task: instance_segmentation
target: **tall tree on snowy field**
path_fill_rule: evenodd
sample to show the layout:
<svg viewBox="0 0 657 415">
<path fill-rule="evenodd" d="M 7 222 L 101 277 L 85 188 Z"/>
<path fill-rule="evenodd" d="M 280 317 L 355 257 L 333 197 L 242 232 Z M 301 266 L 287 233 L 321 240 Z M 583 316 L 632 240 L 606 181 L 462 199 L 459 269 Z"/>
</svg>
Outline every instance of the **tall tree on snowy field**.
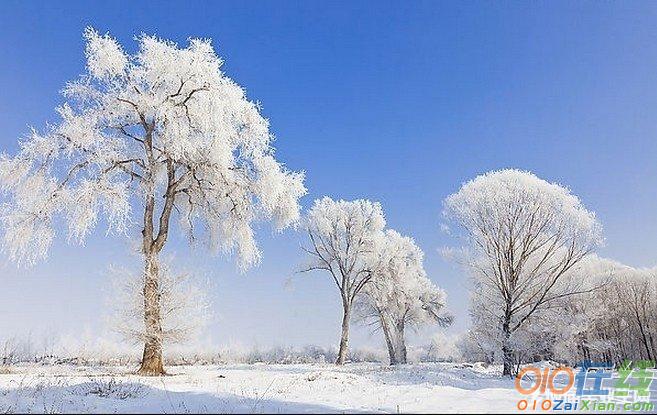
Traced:
<svg viewBox="0 0 657 415">
<path fill-rule="evenodd" d="M 480 303 L 492 311 L 498 320 L 505 375 L 513 375 L 513 348 L 509 338 L 537 312 L 568 296 L 591 290 L 584 278 L 574 278 L 570 270 L 602 243 L 601 227 L 593 213 L 584 208 L 580 200 L 564 187 L 544 181 L 530 173 L 516 170 L 503 170 L 486 173 L 464 184 L 458 192 L 448 197 L 444 203 L 446 217 L 455 221 L 465 232 L 464 236 L 469 243 L 470 249 L 466 262 L 475 278 Z"/>
<path fill-rule="evenodd" d="M 335 201 L 327 197 L 315 201 L 305 220 L 305 229 L 309 235 L 310 246 L 304 249 L 309 255 L 310 262 L 302 271 L 322 270 L 329 273 L 340 292 L 343 310 L 339 351 L 336 363 L 341 365 L 345 362 L 348 348 L 350 322 L 354 301 L 375 275 L 374 269 L 378 263 L 378 250 L 382 241 L 385 218 L 380 204 L 366 200 L 346 201 Z"/>
<path fill-rule="evenodd" d="M 445 310 L 446 302 L 446 293 L 432 283 L 427 276 L 423 264 L 424 254 L 412 238 L 405 237 L 393 230 L 387 230 L 378 252 L 378 261 L 375 278 L 365 288 L 357 303 L 358 316 L 369 325 L 382 332 L 388 349 L 390 364 L 403 364 L 407 362 L 405 335 L 406 328 L 417 328 L 423 325 L 436 324 L 444 327 L 451 324 L 452 318 Z"/>
<path fill-rule="evenodd" d="M 138 37 L 139 50 L 130 55 L 112 38 L 90 29 L 85 30 L 87 73 L 66 85 L 63 92 L 66 102 L 57 109 L 62 120 L 42 134 L 35 131 L 20 143 L 20 152 L 13 157 L 3 155 L 0 161 L 0 181 L 10 200 L 2 212 L 4 245 L 10 257 L 19 262 L 31 262 L 45 256 L 55 233 L 53 222 L 58 215 L 67 219 L 69 239 L 83 241 L 101 218 L 108 223 L 110 232 L 129 233 L 133 219 L 140 223 L 141 233 L 140 250 L 144 259 L 144 311 L 145 341 L 140 374 L 157 375 L 164 373 L 162 354 L 162 332 L 159 281 L 159 256 L 168 239 L 171 219 L 177 214 L 183 229 L 193 239 L 203 235 L 212 248 L 237 252 L 240 267 L 245 268 L 257 263 L 260 257 L 251 225 L 258 219 L 273 220 L 278 230 L 297 222 L 299 215 L 298 199 L 305 193 L 302 174 L 289 171 L 275 159 L 268 122 L 260 113 L 259 105 L 246 99 L 244 90 L 221 71 L 222 61 L 215 53 L 209 40 L 191 39 L 187 47 L 181 48 L 172 42 L 145 35 Z"/>
</svg>

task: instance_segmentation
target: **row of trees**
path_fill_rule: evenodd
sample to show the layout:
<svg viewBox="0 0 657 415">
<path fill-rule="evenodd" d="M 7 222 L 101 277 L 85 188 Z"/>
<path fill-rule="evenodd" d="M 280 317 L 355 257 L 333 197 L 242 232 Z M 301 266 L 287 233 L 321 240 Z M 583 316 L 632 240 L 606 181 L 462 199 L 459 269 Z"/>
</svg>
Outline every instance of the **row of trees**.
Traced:
<svg viewBox="0 0 657 415">
<path fill-rule="evenodd" d="M 160 257 L 170 235 L 172 218 L 176 218 L 191 241 L 204 240 L 213 249 L 236 254 L 241 270 L 258 263 L 261 256 L 254 237 L 253 223 L 259 220 L 271 220 L 279 231 L 301 220 L 299 200 L 306 192 L 303 173 L 290 171 L 275 159 L 269 123 L 261 114 L 259 105 L 247 99 L 244 90 L 221 71 L 223 61 L 217 56 L 209 40 L 192 39 L 185 48 L 153 36 L 138 36 L 139 49 L 133 54 L 127 53 L 115 39 L 89 28 L 85 32 L 87 72 L 62 90 L 66 101 L 57 109 L 62 119 L 42 133 L 35 130 L 21 142 L 16 156 L 0 155 L 0 185 L 7 198 L 0 215 L 5 250 L 13 261 L 30 264 L 47 256 L 60 217 L 68 224 L 68 238 L 81 243 L 99 222 L 105 222 L 110 233 L 128 234 L 136 222 L 141 230 L 139 248 L 144 267 L 138 290 L 129 282 L 121 303 L 127 322 L 119 329 L 128 335 L 144 341 L 140 375 L 163 375 L 163 341 L 183 337 L 191 328 L 187 316 L 181 322 L 172 317 L 173 311 L 181 312 L 178 299 L 190 297 L 177 291 L 186 285 L 161 264 Z M 328 270 L 340 290 L 343 307 L 343 322 L 338 363 L 342 365 L 347 355 L 349 324 L 354 309 L 362 310 L 360 317 L 380 326 L 390 349 L 391 362 L 405 362 L 404 328 L 433 320 L 446 325 L 451 319 L 441 314 L 446 295 L 429 281 L 422 267 L 422 253 L 411 239 L 384 229 L 385 222 L 380 205 L 366 201 L 345 202 L 323 199 L 316 202 L 305 221 L 312 247 L 308 250 L 315 262 L 308 269 Z M 133 325 L 135 315 L 141 319 L 141 327 Z"/>
<path fill-rule="evenodd" d="M 564 309 L 569 311 L 563 324 L 557 332 L 554 350 L 549 350 L 555 359 L 572 363 L 584 360 L 603 361 L 618 364 L 627 359 L 634 361 L 641 360 L 657 361 L 657 271 L 653 269 L 637 269 L 609 261 L 601 260 L 598 266 L 602 275 L 606 275 L 608 283 L 598 290 L 571 298 L 565 305 Z"/>
<path fill-rule="evenodd" d="M 626 359 L 654 359 L 656 355 L 657 325 L 657 279 L 655 270 L 639 270 L 596 256 L 593 251 L 603 243 L 601 226 L 596 219 L 567 188 L 541 180 L 531 173 L 515 170 L 503 170 L 484 174 L 463 185 L 460 190 L 445 200 L 445 216 L 457 225 L 466 244 L 455 256 L 467 269 L 472 278 L 471 308 L 472 326 L 462 345 L 466 358 L 472 359 L 503 362 L 505 375 L 514 375 L 521 363 L 544 359 L 550 359 L 573 364 L 586 359 L 618 363 Z"/>
</svg>

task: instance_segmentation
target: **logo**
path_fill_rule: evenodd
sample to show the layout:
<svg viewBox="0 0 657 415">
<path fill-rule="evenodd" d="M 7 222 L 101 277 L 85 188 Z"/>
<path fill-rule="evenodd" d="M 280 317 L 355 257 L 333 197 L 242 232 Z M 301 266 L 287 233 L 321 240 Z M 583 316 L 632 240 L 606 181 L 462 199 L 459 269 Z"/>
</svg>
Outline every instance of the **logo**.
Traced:
<svg viewBox="0 0 657 415">
<path fill-rule="evenodd" d="M 655 412 L 655 402 L 651 401 L 651 392 L 650 387 L 655 377 L 655 361 L 626 361 L 616 368 L 607 363 L 584 361 L 577 369 L 565 366 L 555 368 L 528 366 L 522 369 L 515 378 L 514 387 L 524 397 L 517 402 L 517 410 L 548 411 L 604 411 Z"/>
</svg>

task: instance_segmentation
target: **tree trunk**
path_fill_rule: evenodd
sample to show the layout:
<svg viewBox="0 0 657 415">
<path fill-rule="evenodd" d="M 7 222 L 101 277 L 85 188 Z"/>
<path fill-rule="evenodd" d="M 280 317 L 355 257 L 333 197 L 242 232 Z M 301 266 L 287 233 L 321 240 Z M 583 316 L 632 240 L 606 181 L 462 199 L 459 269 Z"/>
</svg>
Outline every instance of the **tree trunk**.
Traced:
<svg viewBox="0 0 657 415">
<path fill-rule="evenodd" d="M 656 356 L 657 358 L 657 347 L 655 347 L 655 343 L 652 334 L 650 334 L 649 337 L 650 342 L 652 350 L 653 350 L 653 356 Z"/>
<path fill-rule="evenodd" d="M 342 365 L 345 363 L 348 350 L 349 331 L 350 313 L 351 310 L 349 305 L 343 305 L 343 312 L 342 327 L 340 345 L 338 355 L 336 362 L 337 365 Z"/>
<path fill-rule="evenodd" d="M 163 367 L 162 344 L 162 336 L 161 311 L 159 281 L 159 266 L 157 254 L 153 252 L 150 252 L 145 255 L 145 269 L 143 293 L 144 307 L 145 342 L 141 366 L 137 374 L 148 376 L 158 376 L 166 374 Z"/>
<path fill-rule="evenodd" d="M 385 339 L 389 355 L 390 365 L 395 365 L 398 363 L 392 338 L 391 337 L 390 329 L 382 313 L 379 311 L 380 322 L 381 326 Z"/>
<path fill-rule="evenodd" d="M 405 330 L 405 324 L 404 319 L 398 322 L 396 329 L 397 331 L 396 335 L 397 343 L 396 349 L 397 357 L 397 361 L 401 364 L 407 364 L 407 351 L 405 343 L 405 336 L 404 338 Z"/>
<path fill-rule="evenodd" d="M 156 191 L 155 178 L 158 162 L 153 153 L 153 135 L 155 127 L 155 121 L 149 124 L 143 121 L 145 132 L 144 144 L 147 155 L 147 168 L 145 185 L 146 195 L 144 210 L 144 226 L 142 232 L 142 251 L 145 261 L 143 296 L 144 307 L 145 341 L 141 366 L 137 374 L 141 375 L 154 376 L 164 375 L 162 346 L 163 342 L 163 334 L 161 316 L 161 297 L 159 275 L 159 261 L 158 256 L 165 244 L 168 234 L 169 222 L 175 199 L 175 192 L 177 183 L 174 162 L 170 159 L 166 159 L 167 177 L 167 189 L 164 196 L 165 200 L 159 220 L 159 229 L 155 234 L 154 217 L 156 210 Z"/>
<path fill-rule="evenodd" d="M 651 351 L 648 341 L 646 333 L 646 331 L 644 328 L 643 322 L 638 310 L 638 306 L 635 305 L 635 313 L 637 325 L 640 331 L 640 333 L 642 338 L 642 342 L 646 352 L 647 356 L 647 360 L 652 360 Z"/>
<path fill-rule="evenodd" d="M 502 351 L 503 359 L 503 376 L 514 377 L 514 371 L 513 352 L 510 346 L 510 334 L 511 336 L 510 323 L 511 319 L 509 313 L 506 313 L 502 327 L 503 337 Z"/>
<path fill-rule="evenodd" d="M 502 348 L 503 358 L 503 376 L 513 377 L 514 375 L 513 353 L 506 341 Z"/>
</svg>

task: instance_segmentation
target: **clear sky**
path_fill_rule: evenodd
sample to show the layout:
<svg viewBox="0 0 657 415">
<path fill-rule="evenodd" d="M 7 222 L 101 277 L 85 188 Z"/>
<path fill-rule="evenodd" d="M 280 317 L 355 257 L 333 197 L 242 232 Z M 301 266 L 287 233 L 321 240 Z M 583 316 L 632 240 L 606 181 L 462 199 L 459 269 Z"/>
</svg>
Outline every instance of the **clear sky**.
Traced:
<svg viewBox="0 0 657 415">
<path fill-rule="evenodd" d="M 321 195 L 347 199 L 368 198 L 382 202 L 389 226 L 415 238 L 426 253 L 426 267 L 433 281 L 447 290 L 457 320 L 452 332 L 467 328 L 467 290 L 463 273 L 440 257 L 437 248 L 458 243 L 440 232 L 441 201 L 466 180 L 489 170 L 512 167 L 530 170 L 545 179 L 566 184 L 601 218 L 608 244 L 599 254 L 639 267 L 657 264 L 657 2 L 438 2 L 309 2 L 276 1 L 198 2 L 189 0 L 176 2 L 0 2 L 0 149 L 14 153 L 17 138 L 56 119 L 53 108 L 63 100 L 57 91 L 84 70 L 82 30 L 88 25 L 111 33 L 130 50 L 134 50 L 133 36 L 142 32 L 184 43 L 188 37 L 210 37 L 226 62 L 224 70 L 261 103 L 277 137 L 277 154 L 290 168 L 306 170 L 309 194 L 303 201 L 304 208 Z M 293 232 L 275 236 L 266 225 L 259 232 L 264 257 L 261 266 L 241 276 L 230 259 L 209 257 L 205 252 L 192 252 L 178 239 L 167 248 L 182 264 L 213 281 L 211 293 L 215 314 L 210 330 L 213 342 L 247 345 L 310 344 L 328 345 L 337 343 L 340 313 L 338 293 L 326 275 L 293 275 L 301 260 L 300 237 Z M 101 228 L 83 247 L 67 245 L 63 237 L 56 241 L 50 259 L 30 269 L 19 269 L 3 260 L 0 278 L 0 337 L 27 332 L 75 333 L 79 328 L 99 333 L 104 311 L 109 265 L 139 260 L 129 256 L 129 242 L 116 238 L 106 239 Z M 364 328 L 354 328 L 355 344 L 378 343 Z"/>
</svg>

